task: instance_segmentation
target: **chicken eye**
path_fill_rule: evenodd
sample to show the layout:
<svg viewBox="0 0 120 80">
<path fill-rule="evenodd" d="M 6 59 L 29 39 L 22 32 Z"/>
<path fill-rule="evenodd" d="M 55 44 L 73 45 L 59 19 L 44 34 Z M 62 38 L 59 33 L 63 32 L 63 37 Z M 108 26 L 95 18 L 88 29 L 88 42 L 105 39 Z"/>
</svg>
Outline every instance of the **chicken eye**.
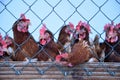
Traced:
<svg viewBox="0 0 120 80">
<path fill-rule="evenodd" d="M 45 37 L 48 38 L 50 36 L 49 33 L 45 33 Z"/>
<path fill-rule="evenodd" d="M 0 49 L 2 45 L 0 42 Z"/>
<path fill-rule="evenodd" d="M 19 28 L 23 28 L 24 27 L 24 23 L 23 22 L 19 22 L 18 24 Z"/>
<path fill-rule="evenodd" d="M 28 26 L 28 23 L 27 22 L 23 22 L 23 26 L 26 27 Z"/>
<path fill-rule="evenodd" d="M 68 26 L 65 30 L 66 33 L 72 32 L 72 29 Z"/>
<path fill-rule="evenodd" d="M 43 38 L 41 39 L 40 40 L 40 41 L 45 40 L 47 40 Z"/>
</svg>

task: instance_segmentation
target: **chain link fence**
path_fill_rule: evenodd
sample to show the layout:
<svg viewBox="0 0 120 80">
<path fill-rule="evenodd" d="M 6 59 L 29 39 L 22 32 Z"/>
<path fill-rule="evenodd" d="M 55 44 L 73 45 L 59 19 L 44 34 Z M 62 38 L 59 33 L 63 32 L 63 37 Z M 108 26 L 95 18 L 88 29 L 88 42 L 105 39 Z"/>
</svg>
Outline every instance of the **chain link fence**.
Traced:
<svg viewBox="0 0 120 80">
<path fill-rule="evenodd" d="M 96 34 L 100 35 L 101 39 L 100 41 L 104 41 L 104 35 L 103 26 L 107 23 L 112 23 L 110 22 L 119 23 L 120 21 L 120 1 L 118 0 L 104 0 L 100 1 L 96 0 L 57 0 L 0 0 L 0 33 L 4 36 L 7 34 L 12 37 L 13 37 L 12 26 L 14 22 L 18 19 L 20 14 L 23 13 L 27 16 L 26 17 L 30 19 L 31 23 L 30 30 L 29 28 L 30 33 L 34 36 L 35 40 L 38 41 L 39 35 L 39 30 L 43 23 L 45 23 L 46 24 L 48 29 L 53 32 L 54 36 L 54 39 L 57 40 L 58 36 L 60 30 L 63 25 L 68 24 L 68 22 L 71 22 L 76 25 L 80 20 L 84 21 L 90 24 L 91 30 L 92 30 L 92 34 L 90 34 L 90 38 L 92 38 L 93 39 Z M 98 66 L 93 70 L 91 71 L 87 70 L 87 67 L 83 69 L 88 73 L 89 76 L 90 72 L 93 72 L 101 65 L 105 68 L 106 72 L 110 73 L 110 74 L 114 75 L 114 72 L 108 70 L 110 69 L 104 64 L 105 63 L 99 62 Z M 24 65 L 22 69 L 18 70 L 15 69 L 14 65 L 6 61 L 1 64 L 1 65 L 5 64 L 9 64 L 10 67 L 14 70 L 16 74 L 20 74 L 20 71 L 22 71 L 27 64 L 25 66 Z M 39 68 L 32 64 L 36 69 L 37 71 L 41 73 L 44 72 L 52 66 L 50 65 L 44 70 L 39 70 Z M 65 71 L 60 68 L 59 66 L 55 66 L 61 71 L 64 73 Z"/>
</svg>

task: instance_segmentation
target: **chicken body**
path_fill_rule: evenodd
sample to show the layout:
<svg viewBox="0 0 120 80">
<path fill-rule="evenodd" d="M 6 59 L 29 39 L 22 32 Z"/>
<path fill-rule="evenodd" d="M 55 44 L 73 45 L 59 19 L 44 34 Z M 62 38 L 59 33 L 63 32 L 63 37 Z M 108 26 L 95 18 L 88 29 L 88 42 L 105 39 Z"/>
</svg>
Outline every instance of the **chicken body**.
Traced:
<svg viewBox="0 0 120 80">
<path fill-rule="evenodd" d="M 58 49 L 62 52 L 66 52 L 70 53 L 71 51 L 71 34 L 72 36 L 74 29 L 74 25 L 73 27 L 72 23 L 68 23 L 70 24 L 68 25 L 63 26 L 61 30 L 60 31 L 58 38 L 57 45 L 58 43 Z"/>
<path fill-rule="evenodd" d="M 40 28 L 40 35 L 39 46 L 40 44 L 39 48 L 40 46 L 40 51 L 38 55 L 37 56 L 38 60 L 41 61 L 46 61 L 51 60 L 49 61 L 54 61 L 56 56 L 60 53 L 59 52 L 57 45 L 54 41 L 54 37 L 51 31 L 47 30 L 45 25 L 44 24 L 41 30 Z"/>
<path fill-rule="evenodd" d="M 29 32 L 28 29 L 29 25 L 25 22 L 29 21 L 23 18 L 21 19 L 19 19 L 14 23 L 12 28 L 13 32 L 13 33 L 15 44 L 14 51 L 15 49 L 15 60 L 18 61 L 23 61 L 27 59 L 25 58 L 35 58 L 33 56 L 36 54 L 39 49 L 39 47 L 36 42 L 32 36 Z"/>
<path fill-rule="evenodd" d="M 119 32 L 116 31 L 118 31 L 113 24 L 107 24 L 104 26 L 105 34 L 105 40 L 102 44 L 103 48 L 104 46 L 105 52 L 105 60 L 103 61 L 108 62 L 120 62 L 120 43 Z"/>
<path fill-rule="evenodd" d="M 89 47 L 87 43 L 85 41 L 81 41 L 81 39 L 79 42 L 74 45 L 72 49 L 70 54 L 67 53 L 59 55 L 56 57 L 56 63 L 71 67 L 84 63 L 88 61 L 90 56 L 90 49 L 87 47 Z"/>
</svg>

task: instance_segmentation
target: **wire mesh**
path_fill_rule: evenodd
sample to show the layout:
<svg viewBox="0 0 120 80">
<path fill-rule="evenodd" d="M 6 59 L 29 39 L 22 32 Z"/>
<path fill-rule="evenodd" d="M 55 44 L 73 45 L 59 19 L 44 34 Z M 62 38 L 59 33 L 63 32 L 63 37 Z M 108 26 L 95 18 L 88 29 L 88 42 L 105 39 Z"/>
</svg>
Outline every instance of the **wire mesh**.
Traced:
<svg viewBox="0 0 120 80">
<path fill-rule="evenodd" d="M 63 25 L 67 24 L 68 22 L 72 22 L 76 25 L 78 21 L 82 20 L 87 22 L 88 23 L 89 23 L 93 33 L 90 37 L 94 37 L 96 33 L 97 34 L 100 36 L 102 42 L 103 40 L 104 42 L 104 33 L 103 28 L 104 24 L 108 23 L 109 22 L 113 22 L 118 23 L 120 20 L 120 9 L 119 11 L 120 5 L 120 1 L 118 0 L 104 0 L 99 2 L 98 0 L 80 0 L 76 1 L 68 0 L 58 0 L 54 1 L 42 0 L 31 0 L 33 1 L 27 0 L 1 0 L 0 3 L 0 16 L 1 20 L 0 27 L 0 33 L 4 36 L 8 34 L 9 35 L 12 37 L 13 37 L 12 26 L 14 22 L 18 19 L 19 19 L 19 14 L 24 13 L 30 19 L 32 24 L 29 30 L 31 34 L 31 36 L 32 34 L 37 42 L 38 40 L 39 36 L 39 30 L 42 24 L 45 23 L 47 24 L 47 28 L 51 31 L 53 32 L 54 38 L 57 41 L 58 36 L 59 32 Z M 30 61 L 24 65 L 21 69 L 17 70 L 15 66 L 16 65 L 6 61 L 5 61 L 0 65 L 7 64 L 8 64 L 13 71 L 15 71 L 16 74 L 21 74 L 21 72 L 25 69 L 23 68 L 29 64 L 33 64 L 32 65 L 40 74 L 44 74 L 44 72 L 48 70 L 53 64 L 53 63 L 48 66 L 47 68 L 43 69 L 42 69 L 34 64 Z M 114 71 L 110 71 L 108 66 L 103 62 L 99 62 L 97 66 L 92 70 L 89 70 L 87 66 L 84 68 L 83 69 L 89 77 L 91 74 L 92 76 L 92 72 L 94 72 L 100 66 L 104 67 L 104 68 L 109 74 L 114 76 L 115 74 L 115 72 Z M 68 75 L 67 71 L 63 69 L 63 68 L 57 65 L 55 65 L 64 75 Z M 24 43 L 20 44 L 18 49 L 20 49 L 23 44 L 27 42 L 28 41 L 30 37 L 24 42 Z M 24 54 L 23 55 L 29 58 L 28 55 Z M 45 50 L 44 52 L 47 54 L 47 53 Z M 111 54 L 111 53 L 112 52 L 108 53 Z M 10 55 L 9 59 L 11 57 Z M 49 54 L 48 56 L 50 57 Z M 115 8 L 115 12 L 114 10 Z M 43 48 L 44 50 L 44 47 Z"/>
</svg>

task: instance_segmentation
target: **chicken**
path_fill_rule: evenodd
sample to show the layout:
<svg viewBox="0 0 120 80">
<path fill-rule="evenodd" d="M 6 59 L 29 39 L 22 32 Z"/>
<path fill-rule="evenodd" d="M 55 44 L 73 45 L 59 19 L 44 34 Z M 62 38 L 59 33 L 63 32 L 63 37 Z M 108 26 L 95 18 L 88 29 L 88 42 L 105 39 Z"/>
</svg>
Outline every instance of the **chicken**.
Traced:
<svg viewBox="0 0 120 80">
<path fill-rule="evenodd" d="M 104 61 L 104 59 L 103 59 L 105 55 L 104 51 L 104 47 L 102 47 L 100 41 L 99 43 L 99 39 L 100 39 L 98 35 L 96 35 L 93 41 L 90 45 L 90 49 L 92 54 L 91 53 L 91 57 L 88 62 L 93 62 Z"/>
<path fill-rule="evenodd" d="M 5 40 L 3 41 L 5 41 L 7 45 L 7 49 L 6 53 L 9 55 L 10 59 L 14 60 L 15 56 L 14 49 L 14 41 L 10 36 L 6 35 L 5 38 Z"/>
<path fill-rule="evenodd" d="M 90 46 L 91 54 L 90 52 L 91 57 L 90 55 L 90 60 L 87 62 L 97 62 L 98 61 L 97 56 L 98 56 L 97 53 L 96 49 L 97 51 L 96 46 L 98 46 L 94 44 L 95 42 L 96 37 L 94 40 L 95 41 L 90 42 L 89 39 L 90 41 L 89 37 L 90 31 L 91 33 L 90 26 L 85 22 L 80 21 L 77 25 L 76 28 L 76 30 L 75 31 L 72 39 L 73 45 L 77 43 L 78 42 L 80 41 L 78 40 L 82 40 L 88 42 L 86 43 Z"/>
<path fill-rule="evenodd" d="M 7 45 L 3 39 L 2 35 L 0 33 L 0 58 L 2 58 L 4 54 L 4 51 L 6 51 Z"/>
<path fill-rule="evenodd" d="M 112 24 L 107 23 L 109 24 L 107 24 L 104 26 L 105 36 L 105 40 L 102 44 L 102 45 L 105 49 L 105 60 L 103 61 L 108 62 L 120 62 L 120 44 L 119 42 L 120 38 L 119 40 L 118 30 L 115 28 L 119 26 L 114 27 L 116 26 L 112 23 Z"/>
<path fill-rule="evenodd" d="M 0 61 L 12 61 L 12 58 L 11 60 L 9 52 L 8 47 L 11 43 L 8 44 L 6 41 L 6 39 L 3 39 L 1 33 L 0 35 Z M 10 41 L 9 40 L 9 42 L 10 42 Z"/>
<path fill-rule="evenodd" d="M 40 47 L 40 51 L 38 55 L 37 56 L 39 61 L 47 61 L 49 60 L 52 61 L 50 60 L 54 61 L 56 56 L 59 54 L 59 49 L 58 51 L 57 45 L 54 41 L 54 37 L 51 31 L 47 30 L 45 23 L 42 28 L 40 30 L 40 41 L 39 39 Z"/>
<path fill-rule="evenodd" d="M 120 41 L 120 23 L 119 23 L 115 25 L 115 29 L 117 30 L 118 37 Z"/>
<path fill-rule="evenodd" d="M 91 32 L 90 27 L 87 23 L 80 21 L 76 27 L 76 29 L 73 37 L 74 41 L 74 43 L 76 43 L 80 40 L 78 39 L 84 40 L 88 42 L 88 44 L 90 44 L 89 39 L 89 33 Z"/>
<path fill-rule="evenodd" d="M 74 25 L 72 23 L 68 23 L 70 24 L 68 25 L 63 26 L 61 30 L 60 31 L 58 38 L 57 45 L 58 43 L 58 49 L 62 52 L 66 52 L 70 53 L 71 51 L 71 38 L 70 38 L 74 30 Z"/>
<path fill-rule="evenodd" d="M 35 57 L 34 55 L 36 54 L 39 49 L 39 46 L 38 46 L 36 41 L 35 41 L 33 37 L 28 30 L 30 22 L 30 21 L 28 18 L 27 20 L 24 14 L 21 14 L 20 18 L 14 23 L 12 28 L 13 32 L 13 36 L 15 43 L 15 48 L 14 46 L 15 50 L 15 60 L 18 61 L 26 61 L 26 59 L 31 59 Z"/>
<path fill-rule="evenodd" d="M 87 62 L 89 60 L 90 52 L 89 46 L 86 41 L 80 40 L 79 39 L 78 43 L 75 44 L 72 49 L 70 54 L 66 53 L 58 55 L 57 57 L 56 55 L 56 63 L 62 65 L 66 66 L 73 67 L 80 64 Z"/>
</svg>

